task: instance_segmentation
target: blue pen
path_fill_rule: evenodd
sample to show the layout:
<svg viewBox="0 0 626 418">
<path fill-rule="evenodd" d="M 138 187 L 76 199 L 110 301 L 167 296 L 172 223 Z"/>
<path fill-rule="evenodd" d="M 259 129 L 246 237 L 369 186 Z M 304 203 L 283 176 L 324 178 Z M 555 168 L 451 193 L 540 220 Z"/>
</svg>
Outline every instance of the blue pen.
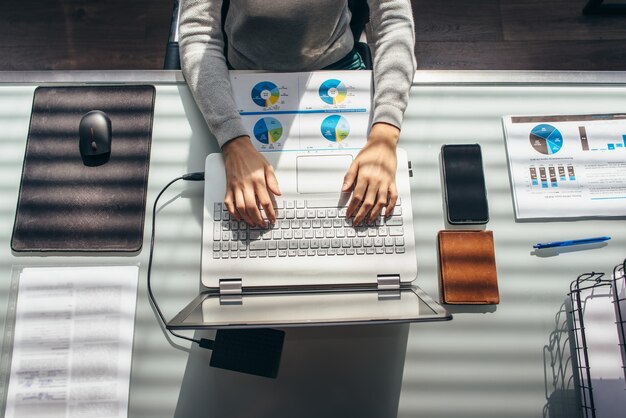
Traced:
<svg viewBox="0 0 626 418">
<path fill-rule="evenodd" d="M 533 248 L 540 249 L 556 247 L 561 247 L 579 245 L 585 244 L 598 243 L 610 240 L 612 238 L 608 236 L 603 236 L 601 237 L 587 238 L 571 240 L 550 242 L 546 243 L 538 243 L 532 246 Z"/>
</svg>

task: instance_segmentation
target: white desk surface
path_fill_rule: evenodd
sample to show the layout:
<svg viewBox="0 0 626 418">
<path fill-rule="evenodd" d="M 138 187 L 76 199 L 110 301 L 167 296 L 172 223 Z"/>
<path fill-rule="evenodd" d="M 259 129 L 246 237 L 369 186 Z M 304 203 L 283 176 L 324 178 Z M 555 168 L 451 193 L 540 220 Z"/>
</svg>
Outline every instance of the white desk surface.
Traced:
<svg viewBox="0 0 626 418">
<path fill-rule="evenodd" d="M 563 327 L 563 310 L 570 282 L 581 272 L 610 270 L 626 256 L 626 222 L 606 220 L 517 224 L 514 220 L 501 121 L 504 114 L 562 114 L 624 112 L 626 107 L 626 77 L 622 72 L 598 77 L 613 84 L 576 85 L 576 80 L 596 81 L 594 74 L 525 74 L 474 73 L 465 80 L 448 73 L 444 76 L 417 73 L 400 140 L 413 163 L 412 190 L 419 272 L 418 285 L 434 298 L 438 298 L 436 247 L 436 232 L 444 227 L 438 154 L 442 143 L 478 143 L 482 146 L 491 218 L 487 228 L 494 232 L 501 303 L 494 312 L 480 308 L 463 310 L 451 322 L 404 325 L 288 329 L 279 378 L 272 380 L 209 368 L 210 352 L 182 343 L 184 350 L 174 348 L 165 337 L 148 302 L 145 283 L 152 212 L 147 210 L 144 249 L 137 257 L 14 257 L 9 248 L 33 93 L 37 83 L 0 83 L 0 243 L 0 326 L 4 326 L 11 273 L 14 266 L 141 263 L 136 321 L 129 417 L 394 417 L 544 417 L 567 417 L 576 406 L 565 391 L 555 390 L 554 381 L 563 381 L 571 390 L 571 364 L 564 364 L 563 378 L 555 378 L 557 349 L 569 343 Z M 186 191 L 159 213 L 153 288 L 166 315 L 171 318 L 195 296 L 199 285 L 202 185 L 189 184 L 173 189 L 171 197 Z M 148 197 L 148 207 L 166 182 L 183 173 L 202 170 L 205 155 L 218 149 L 178 74 L 156 84 L 157 90 Z M 613 238 L 605 247 L 584 251 L 564 252 L 552 257 L 538 257 L 530 253 L 535 242 L 610 234 Z M 68 83 L 81 78 L 80 72 L 49 79 Z M 557 400 L 568 398 L 563 407 Z M 490 85 L 490 77 L 500 83 Z M 46 72 L 37 75 L 45 81 Z"/>
</svg>

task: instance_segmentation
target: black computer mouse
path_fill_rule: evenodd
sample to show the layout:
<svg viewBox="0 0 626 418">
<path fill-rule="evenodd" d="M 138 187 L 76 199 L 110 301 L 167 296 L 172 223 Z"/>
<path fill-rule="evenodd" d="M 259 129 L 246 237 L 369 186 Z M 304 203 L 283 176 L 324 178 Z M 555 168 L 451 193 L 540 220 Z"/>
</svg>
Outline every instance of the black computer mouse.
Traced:
<svg viewBox="0 0 626 418">
<path fill-rule="evenodd" d="M 79 147 L 82 158 L 87 160 L 96 158 L 99 159 L 109 156 L 111 152 L 112 132 L 112 127 L 110 118 L 103 112 L 96 109 L 85 114 L 81 119 L 79 126 Z"/>
</svg>

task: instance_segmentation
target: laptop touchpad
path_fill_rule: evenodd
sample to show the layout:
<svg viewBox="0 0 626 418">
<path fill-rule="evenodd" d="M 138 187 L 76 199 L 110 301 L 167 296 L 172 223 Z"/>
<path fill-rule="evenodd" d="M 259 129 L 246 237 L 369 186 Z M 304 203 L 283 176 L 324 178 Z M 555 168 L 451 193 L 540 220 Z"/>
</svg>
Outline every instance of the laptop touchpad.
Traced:
<svg viewBox="0 0 626 418">
<path fill-rule="evenodd" d="M 297 189 L 299 193 L 323 193 L 340 192 L 345 174 L 353 159 L 351 155 L 317 155 L 313 156 L 297 156 Z"/>
</svg>

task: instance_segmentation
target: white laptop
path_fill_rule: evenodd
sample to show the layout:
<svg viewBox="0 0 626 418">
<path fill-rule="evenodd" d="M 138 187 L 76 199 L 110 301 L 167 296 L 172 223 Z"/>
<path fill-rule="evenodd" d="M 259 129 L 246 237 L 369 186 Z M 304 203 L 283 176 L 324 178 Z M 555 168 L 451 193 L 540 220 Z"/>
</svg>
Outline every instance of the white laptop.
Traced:
<svg viewBox="0 0 626 418">
<path fill-rule="evenodd" d="M 276 197 L 277 222 L 264 228 L 254 228 L 231 218 L 223 203 L 226 181 L 222 154 L 211 154 L 206 158 L 201 283 L 208 289 L 167 325 L 171 328 L 209 328 L 233 326 L 275 326 L 313 324 L 432 320 L 451 319 L 449 314 L 412 283 L 417 278 L 417 267 L 409 181 L 409 164 L 405 150 L 398 149 L 398 169 L 396 177 L 399 199 L 392 216 L 379 218 L 374 224 L 354 227 L 345 214 L 350 195 L 339 193 L 346 171 L 366 141 L 370 122 L 371 74 L 367 71 L 322 71 L 310 73 L 268 74 L 231 72 L 234 97 L 253 144 L 273 166 L 282 194 Z"/>
<path fill-rule="evenodd" d="M 365 284 L 376 285 L 381 277 L 397 276 L 399 283 L 411 283 L 417 277 L 417 268 L 410 191 L 408 162 L 406 152 L 400 149 L 398 153 L 398 172 L 396 178 L 399 197 L 393 216 L 386 218 L 381 216 L 374 225 L 355 227 L 344 216 L 350 195 L 339 193 L 345 173 L 359 150 L 306 154 L 286 152 L 264 154 L 274 169 L 283 195 L 276 197 L 277 221 L 267 229 L 250 228 L 244 222 L 233 220 L 222 203 L 226 184 L 222 154 L 212 154 L 206 159 L 202 257 L 202 285 L 211 288 L 219 288 L 221 279 L 240 279 L 244 287 L 291 286 L 336 286 Z"/>
</svg>

